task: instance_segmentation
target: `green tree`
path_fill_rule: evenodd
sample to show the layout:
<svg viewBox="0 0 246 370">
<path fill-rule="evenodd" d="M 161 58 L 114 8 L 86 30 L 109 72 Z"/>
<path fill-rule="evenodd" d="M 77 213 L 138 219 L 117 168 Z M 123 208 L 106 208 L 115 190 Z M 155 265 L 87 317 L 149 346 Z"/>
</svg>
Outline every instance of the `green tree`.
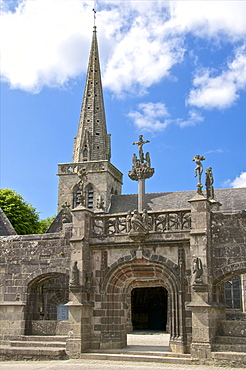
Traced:
<svg viewBox="0 0 246 370">
<path fill-rule="evenodd" d="M 48 228 L 55 218 L 55 216 L 50 216 L 52 217 L 46 217 L 48 218 L 39 220 L 39 231 L 40 229 L 39 233 L 45 233 L 45 232 Z"/>
<path fill-rule="evenodd" d="M 23 197 L 13 190 L 9 189 L 0 189 L 0 206 L 10 221 L 17 233 L 21 235 L 26 234 L 44 233 L 52 219 L 53 218 L 48 218 L 44 220 L 39 220 L 39 214 L 33 206 L 29 202 L 24 201 Z"/>
</svg>

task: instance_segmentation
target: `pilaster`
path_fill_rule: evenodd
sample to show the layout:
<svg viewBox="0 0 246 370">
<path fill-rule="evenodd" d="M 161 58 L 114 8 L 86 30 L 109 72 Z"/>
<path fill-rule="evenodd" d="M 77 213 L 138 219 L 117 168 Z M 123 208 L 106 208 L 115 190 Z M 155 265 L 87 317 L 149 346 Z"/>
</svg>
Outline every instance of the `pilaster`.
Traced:
<svg viewBox="0 0 246 370">
<path fill-rule="evenodd" d="M 69 316 L 70 328 L 69 337 L 66 345 L 66 349 L 70 357 L 79 358 L 81 352 L 86 351 L 91 345 L 91 323 L 93 307 L 91 292 L 92 286 L 91 281 L 92 277 L 91 266 L 91 256 L 89 248 L 89 241 L 91 218 L 92 212 L 81 205 L 72 210 L 73 218 L 73 223 L 72 238 L 70 239 L 71 247 L 71 258 L 69 292 L 69 301 L 66 305 L 69 309 Z"/>
<path fill-rule="evenodd" d="M 207 361 L 211 356 L 211 346 L 216 335 L 218 321 L 224 317 L 225 309 L 221 306 L 213 302 L 213 282 L 211 240 L 211 202 L 202 195 L 197 193 L 190 201 L 191 207 L 191 221 L 190 244 L 191 266 L 192 273 L 191 290 L 191 302 L 189 306 L 192 310 L 192 338 L 191 353 L 194 358 L 198 358 L 202 361 Z"/>
</svg>

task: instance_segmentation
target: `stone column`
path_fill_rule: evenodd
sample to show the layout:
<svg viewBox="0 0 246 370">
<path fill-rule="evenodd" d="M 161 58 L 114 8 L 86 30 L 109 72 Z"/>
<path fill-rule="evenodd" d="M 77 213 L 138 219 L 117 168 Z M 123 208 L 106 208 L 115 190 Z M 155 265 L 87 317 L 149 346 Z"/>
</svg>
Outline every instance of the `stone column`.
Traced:
<svg viewBox="0 0 246 370">
<path fill-rule="evenodd" d="M 216 335 L 218 321 L 224 318 L 225 314 L 225 308 L 213 302 L 213 282 L 212 259 L 211 232 L 211 202 L 202 195 L 197 193 L 190 201 L 191 207 L 191 221 L 190 244 L 191 266 L 192 275 L 191 288 L 191 302 L 189 306 L 192 310 L 192 338 L 191 351 L 192 357 L 202 361 L 206 361 L 211 358 L 212 344 Z"/>
<path fill-rule="evenodd" d="M 145 179 L 142 179 L 138 180 L 138 212 L 142 212 L 145 207 Z"/>
<path fill-rule="evenodd" d="M 91 320 L 94 303 L 89 300 L 91 299 L 90 284 L 88 284 L 88 277 L 91 272 L 91 256 L 89 248 L 89 241 L 91 217 L 92 212 L 81 205 L 72 210 L 73 218 L 73 225 L 72 238 L 70 239 L 71 247 L 71 251 L 70 284 L 69 301 L 66 305 L 69 309 L 69 316 L 70 328 L 69 337 L 67 341 L 66 350 L 71 358 L 79 358 L 81 353 L 90 348 L 91 342 Z"/>
</svg>

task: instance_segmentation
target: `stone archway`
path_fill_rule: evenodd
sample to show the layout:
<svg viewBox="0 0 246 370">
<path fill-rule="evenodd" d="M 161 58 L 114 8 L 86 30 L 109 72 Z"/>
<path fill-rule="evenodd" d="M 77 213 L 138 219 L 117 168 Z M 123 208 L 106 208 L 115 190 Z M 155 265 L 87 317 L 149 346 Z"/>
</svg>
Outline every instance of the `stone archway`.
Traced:
<svg viewBox="0 0 246 370">
<path fill-rule="evenodd" d="M 126 346 L 127 342 L 127 333 L 132 330 L 131 293 L 134 288 L 149 287 L 163 287 L 168 293 L 169 328 L 170 334 L 170 347 L 174 352 L 185 353 L 185 340 L 184 336 L 185 330 L 183 323 L 184 308 L 183 305 L 182 293 L 179 288 L 180 285 L 179 278 L 175 271 L 166 264 L 155 262 L 143 258 L 133 260 L 132 262 L 119 264 L 110 270 L 105 279 L 103 284 L 104 300 L 102 306 L 105 310 L 103 313 L 101 329 L 101 342 L 104 343 L 104 348 L 122 348 Z"/>
<path fill-rule="evenodd" d="M 28 285 L 27 290 L 27 308 L 26 317 L 25 334 L 32 334 L 42 334 L 52 335 L 56 334 L 58 307 L 68 302 L 68 296 L 69 292 L 68 285 L 68 275 L 59 273 L 49 273 L 35 277 Z"/>
<path fill-rule="evenodd" d="M 167 290 L 163 287 L 142 287 L 140 288 L 133 288 L 131 292 L 131 312 L 132 326 L 133 330 L 145 330 L 166 331 L 167 325 L 167 312 L 168 294 Z"/>
</svg>

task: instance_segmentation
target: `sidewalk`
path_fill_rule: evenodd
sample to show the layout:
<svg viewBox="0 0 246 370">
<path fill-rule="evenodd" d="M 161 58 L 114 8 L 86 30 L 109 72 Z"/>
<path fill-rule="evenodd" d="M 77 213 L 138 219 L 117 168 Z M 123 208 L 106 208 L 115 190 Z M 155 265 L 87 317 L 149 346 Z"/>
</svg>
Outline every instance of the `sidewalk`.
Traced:
<svg viewBox="0 0 246 370">
<path fill-rule="evenodd" d="M 0 369 L 3 370 L 67 370 L 102 370 L 106 369 L 111 370 L 122 370 L 126 369 L 133 370 L 189 370 L 230 370 L 233 368 L 229 367 L 208 366 L 200 365 L 182 365 L 162 364 L 147 362 L 149 363 L 137 362 L 130 362 L 108 361 L 86 360 L 66 360 L 64 361 L 32 361 L 28 362 L 24 361 L 11 362 L 0 362 Z M 236 368 L 236 370 L 245 370 L 245 368 Z"/>
</svg>

